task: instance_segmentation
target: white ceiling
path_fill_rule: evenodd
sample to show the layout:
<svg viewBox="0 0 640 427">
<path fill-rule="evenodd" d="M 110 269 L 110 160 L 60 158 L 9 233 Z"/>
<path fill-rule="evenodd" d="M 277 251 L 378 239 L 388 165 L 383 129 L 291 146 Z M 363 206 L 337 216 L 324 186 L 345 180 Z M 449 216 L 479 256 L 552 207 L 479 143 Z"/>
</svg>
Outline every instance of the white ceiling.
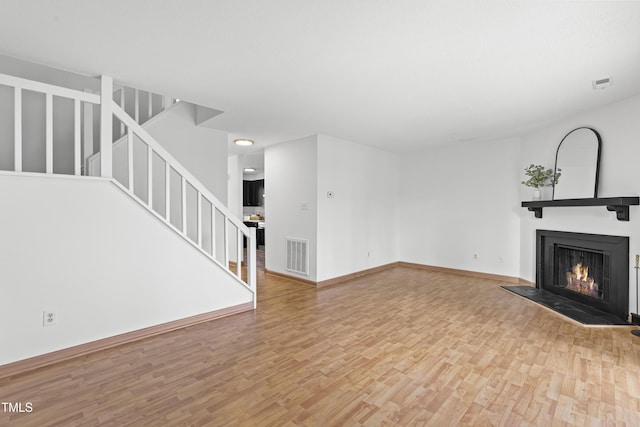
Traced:
<svg viewBox="0 0 640 427">
<path fill-rule="evenodd" d="M 640 93 L 640 2 L 356 0 L 237 0 L 233 1 L 159 0 L 0 0 L 0 53 L 87 74 L 105 74 L 131 85 L 168 94 L 225 112 L 214 119 L 215 126 L 236 136 L 256 139 L 258 147 L 320 132 L 324 134 L 405 153 L 453 141 L 503 137 L 591 108 Z M 608 90 L 593 91 L 591 81 L 611 76 L 615 84 Z"/>
</svg>

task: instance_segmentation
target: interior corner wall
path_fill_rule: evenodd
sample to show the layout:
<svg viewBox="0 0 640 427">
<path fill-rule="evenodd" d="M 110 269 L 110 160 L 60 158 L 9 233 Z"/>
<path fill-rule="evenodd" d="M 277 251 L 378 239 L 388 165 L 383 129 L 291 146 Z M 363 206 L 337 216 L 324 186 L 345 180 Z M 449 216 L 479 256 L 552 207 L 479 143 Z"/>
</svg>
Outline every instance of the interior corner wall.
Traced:
<svg viewBox="0 0 640 427">
<path fill-rule="evenodd" d="M 553 167 L 557 147 L 564 135 L 573 129 L 583 126 L 591 127 L 598 131 L 602 139 L 598 197 L 640 196 L 640 145 L 637 141 L 640 131 L 640 95 L 605 106 L 580 113 L 539 130 L 525 135 L 522 141 L 522 157 L 520 163 L 521 169 L 532 163 L 547 161 L 543 164 Z M 631 258 L 629 266 L 629 286 L 630 310 L 637 312 L 636 301 L 637 301 L 634 265 L 634 254 L 640 253 L 640 207 L 634 206 L 630 207 L 630 222 L 617 221 L 615 213 L 607 211 L 603 205 L 598 207 L 556 207 L 543 209 L 543 218 L 537 220 L 531 212 L 521 208 L 521 225 L 520 236 L 521 246 L 520 277 L 535 282 L 535 234 L 537 229 L 629 236 L 629 247 Z M 531 190 L 520 185 L 520 199 L 531 200 Z"/>
<path fill-rule="evenodd" d="M 239 155 L 231 155 L 228 159 L 228 189 L 227 193 L 228 201 L 228 207 L 232 214 L 239 218 L 242 218 L 242 204 L 243 200 L 242 173 L 241 160 Z"/>
<path fill-rule="evenodd" d="M 0 365 L 120 334 L 253 301 L 251 292 L 109 180 L 53 176 L 0 175 L 0 192 L 3 198 L 3 207 L 0 211 L 0 235 L 4 244 L 0 244 L 0 334 L 2 341 L 0 348 Z M 43 310 L 55 310 L 58 318 L 56 325 L 43 327 Z"/>
<path fill-rule="evenodd" d="M 398 160 L 396 154 L 324 135 L 318 135 L 318 241 L 317 250 L 318 264 L 317 281 L 322 281 L 398 261 L 397 228 L 397 216 Z"/>
<path fill-rule="evenodd" d="M 520 180 L 520 144 L 517 138 L 485 142 L 467 142 L 431 148 L 423 152 L 402 156 L 400 162 L 399 211 L 399 238 L 400 260 L 419 264 L 517 277 L 519 273 L 520 250 L 519 225 L 521 212 L 519 186 Z"/>
<path fill-rule="evenodd" d="M 317 154 L 318 149 L 317 136 L 313 135 L 302 139 L 282 143 L 270 146 L 265 149 L 265 210 L 269 212 L 265 232 L 265 246 L 266 268 L 272 271 L 299 277 L 313 281 L 317 281 Z M 287 271 L 286 238 L 309 239 L 309 275 L 307 276 Z"/>
<path fill-rule="evenodd" d="M 195 105 L 185 102 L 180 102 L 156 120 L 151 121 L 145 125 L 146 130 L 177 160 L 191 173 L 203 183 L 223 204 L 227 205 L 228 177 L 228 136 L 226 132 L 221 131 L 202 126 L 197 126 L 195 122 Z"/>
</svg>

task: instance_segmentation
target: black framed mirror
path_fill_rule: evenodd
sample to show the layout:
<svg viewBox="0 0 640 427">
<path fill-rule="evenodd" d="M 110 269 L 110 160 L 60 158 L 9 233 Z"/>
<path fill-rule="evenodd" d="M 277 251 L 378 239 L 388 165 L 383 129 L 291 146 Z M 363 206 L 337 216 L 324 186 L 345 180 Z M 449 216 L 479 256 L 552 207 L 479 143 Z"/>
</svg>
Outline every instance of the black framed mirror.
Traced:
<svg viewBox="0 0 640 427">
<path fill-rule="evenodd" d="M 555 167 L 554 173 L 562 172 L 558 183 L 553 186 L 553 200 L 585 198 L 597 198 L 601 144 L 600 134 L 594 129 L 587 127 L 579 127 L 566 134 L 559 144 L 556 152 Z"/>
</svg>

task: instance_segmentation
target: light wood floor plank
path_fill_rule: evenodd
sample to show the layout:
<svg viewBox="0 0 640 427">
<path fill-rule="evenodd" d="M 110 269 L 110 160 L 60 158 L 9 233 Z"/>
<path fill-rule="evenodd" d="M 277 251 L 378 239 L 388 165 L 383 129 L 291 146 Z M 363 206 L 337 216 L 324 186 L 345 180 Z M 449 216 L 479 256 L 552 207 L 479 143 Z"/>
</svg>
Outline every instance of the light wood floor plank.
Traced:
<svg viewBox="0 0 640 427">
<path fill-rule="evenodd" d="M 0 413 L 0 425 L 23 426 L 185 426 L 242 426 L 447 425 L 496 426 L 528 425 L 563 426 L 640 426 L 640 339 L 631 335 L 628 328 L 585 328 L 502 290 L 497 281 L 403 267 L 398 267 L 322 289 L 259 272 L 258 310 L 215 320 L 0 380 L 0 401 L 33 403 L 32 413 Z"/>
</svg>

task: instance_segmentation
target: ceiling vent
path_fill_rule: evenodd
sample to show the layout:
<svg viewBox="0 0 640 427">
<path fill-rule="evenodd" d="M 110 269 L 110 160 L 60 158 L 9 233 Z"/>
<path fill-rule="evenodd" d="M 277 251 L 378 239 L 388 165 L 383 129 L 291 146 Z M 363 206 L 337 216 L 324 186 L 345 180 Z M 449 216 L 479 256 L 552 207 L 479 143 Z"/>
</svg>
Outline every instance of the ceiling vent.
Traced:
<svg viewBox="0 0 640 427">
<path fill-rule="evenodd" d="M 609 76 L 609 78 L 606 78 L 592 81 L 592 85 L 594 90 L 600 89 L 602 90 L 612 85 L 612 80 Z"/>
</svg>

